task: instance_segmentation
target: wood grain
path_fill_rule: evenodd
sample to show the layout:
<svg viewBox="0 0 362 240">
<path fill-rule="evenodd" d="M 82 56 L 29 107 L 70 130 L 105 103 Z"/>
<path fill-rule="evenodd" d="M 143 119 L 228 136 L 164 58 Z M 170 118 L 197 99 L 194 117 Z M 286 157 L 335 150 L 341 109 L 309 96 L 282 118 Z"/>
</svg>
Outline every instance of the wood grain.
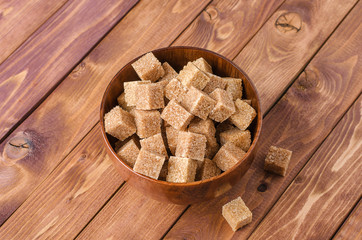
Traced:
<svg viewBox="0 0 362 240">
<path fill-rule="evenodd" d="M 24 122 L 20 127 L 1 144 L 0 148 L 3 153 L 0 160 L 1 164 L 0 169 L 0 192 L 4 193 L 0 197 L 0 223 L 4 222 L 25 200 L 30 194 L 52 171 L 69 153 L 94 126 L 98 120 L 99 103 L 107 84 L 120 68 L 133 58 L 152 49 L 170 44 L 178 35 L 206 5 L 208 1 L 161 1 L 146 1 L 138 3 L 131 11 L 74 70 L 55 90 Z M 24 143 L 28 143 L 29 151 L 25 157 L 6 157 L 5 150 L 11 148 L 21 149 L 24 144 L 10 145 L 18 133 L 24 137 Z M 15 218 L 18 223 L 28 220 L 22 218 Z M 99 188 L 92 188 L 88 191 L 99 192 Z M 138 17 L 148 11 L 147 17 Z M 23 209 L 22 213 L 26 213 L 29 209 Z M 68 157 L 65 162 L 69 161 Z"/>
<path fill-rule="evenodd" d="M 307 164 L 288 188 L 251 236 L 250 239 L 293 239 L 297 238 L 312 239 L 330 239 L 336 230 L 344 220 L 355 203 L 361 197 L 362 189 L 362 147 L 361 143 L 362 129 L 362 97 L 360 97 L 339 123 Z"/>
<path fill-rule="evenodd" d="M 345 221 L 342 226 L 334 237 L 333 239 L 339 240 L 348 239 L 353 240 L 357 240 L 362 238 L 362 206 L 361 201 L 360 199 L 358 205 L 354 208 L 352 213 L 348 217 Z"/>
<path fill-rule="evenodd" d="M 51 16 L 64 4 L 69 0 L 61 0 L 52 2 L 45 0 L 35 0 L 31 1 L 15 0 L 11 1 L 4 1 L 0 2 L 0 44 L 1 48 L 0 55 L 0 64 L 12 53 L 38 28 Z"/>
<path fill-rule="evenodd" d="M 173 44 L 176 46 L 180 45 L 187 46 L 196 46 L 212 50 L 228 58 L 234 58 L 246 44 L 250 40 L 266 21 L 285 0 L 261 1 L 242 1 L 216 0 L 209 4 L 202 13 L 184 32 Z"/>
<path fill-rule="evenodd" d="M 0 140 L 17 124 L 17 122 L 21 119 L 39 103 L 63 78 L 88 52 L 128 11 L 138 1 L 116 0 L 89 0 L 73 1 L 68 2 L 30 37 L 27 41 L 0 66 L 0 108 L 1 115 L 0 120 L 1 125 L 0 132 Z"/>
<path fill-rule="evenodd" d="M 267 112 L 270 108 L 286 89 L 294 79 L 298 76 L 309 61 L 323 44 L 336 27 L 357 1 L 353 0 L 326 0 L 307 1 L 301 0 L 287 0 L 273 15 L 244 49 L 240 53 L 234 60 L 246 73 L 255 84 L 260 94 L 263 112 Z"/>
<path fill-rule="evenodd" d="M 166 239 L 177 239 L 182 237 L 186 239 L 207 239 L 211 238 L 222 239 L 229 239 L 233 237 L 237 239 L 244 239 L 248 237 L 314 152 L 333 128 L 344 113 L 361 92 L 362 62 L 359 40 L 362 36 L 362 29 L 359 14 L 361 10 L 362 4 L 358 4 L 331 37 L 283 97 L 264 118 L 259 151 L 251 167 L 239 184 L 225 197 L 201 204 L 191 206 L 178 221 L 166 236 Z M 253 222 L 234 234 L 220 213 L 222 205 L 238 196 L 242 197 L 253 213 Z M 279 146 L 293 151 L 292 159 L 285 178 L 264 172 L 263 167 L 265 156 L 271 145 Z"/>
</svg>

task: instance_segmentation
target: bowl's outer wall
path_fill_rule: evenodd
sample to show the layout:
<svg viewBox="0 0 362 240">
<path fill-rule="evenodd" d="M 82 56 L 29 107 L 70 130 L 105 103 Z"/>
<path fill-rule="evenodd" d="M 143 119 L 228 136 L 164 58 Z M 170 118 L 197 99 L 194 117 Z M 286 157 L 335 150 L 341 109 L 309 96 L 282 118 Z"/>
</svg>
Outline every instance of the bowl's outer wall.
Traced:
<svg viewBox="0 0 362 240">
<path fill-rule="evenodd" d="M 155 180 L 142 175 L 135 172 L 118 157 L 113 149 L 116 139 L 105 133 L 103 115 L 117 105 L 117 98 L 123 91 L 123 82 L 128 81 L 133 81 L 139 79 L 131 65 L 136 59 L 129 63 L 119 71 L 109 84 L 103 98 L 100 111 L 102 136 L 108 153 L 124 180 L 141 192 L 157 200 L 180 204 L 190 204 L 208 200 L 220 196 L 231 189 L 243 176 L 250 166 L 257 150 L 257 141 L 259 137 L 261 128 L 262 120 L 259 98 L 255 88 L 246 75 L 236 66 L 230 61 L 219 55 L 207 50 L 197 48 L 185 47 L 171 47 L 153 51 L 154 55 L 162 62 L 168 62 L 178 73 L 188 61 L 192 61 L 198 58 L 203 57 L 212 67 L 214 74 L 224 77 L 234 77 L 243 79 L 243 98 L 252 99 L 252 105 L 258 114 L 250 128 L 252 134 L 253 140 L 251 147 L 243 160 L 231 169 L 221 175 L 208 180 L 184 184 L 171 183 Z"/>
</svg>

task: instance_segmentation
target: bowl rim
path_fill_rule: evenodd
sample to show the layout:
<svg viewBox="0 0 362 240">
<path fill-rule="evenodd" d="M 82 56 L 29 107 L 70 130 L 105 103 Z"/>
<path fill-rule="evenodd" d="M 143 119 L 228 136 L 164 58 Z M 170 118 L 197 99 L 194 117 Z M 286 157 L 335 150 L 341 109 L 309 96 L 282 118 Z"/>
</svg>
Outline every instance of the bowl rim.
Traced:
<svg viewBox="0 0 362 240">
<path fill-rule="evenodd" d="M 260 98 L 257 90 L 254 84 L 250 79 L 248 75 L 242 70 L 231 60 L 213 51 L 206 49 L 197 47 L 187 46 L 170 46 L 156 49 L 146 52 L 136 57 L 124 65 L 111 80 L 108 84 L 103 94 L 102 100 L 100 106 L 100 120 L 101 130 L 103 142 L 110 151 L 107 153 L 112 153 L 113 157 L 115 157 L 118 161 L 121 164 L 129 170 L 134 174 L 146 181 L 149 181 L 156 184 L 160 184 L 170 186 L 185 187 L 189 187 L 198 185 L 206 183 L 223 178 L 225 176 L 230 172 L 234 171 L 239 165 L 243 163 L 252 152 L 256 146 L 258 142 L 261 133 L 262 125 L 262 115 Z M 218 175 L 204 180 L 194 181 L 195 182 L 180 183 L 168 182 L 164 180 L 160 180 L 149 177 L 136 172 L 122 160 L 118 156 L 108 140 L 107 135 L 105 131 L 104 124 L 104 110 L 106 97 L 110 90 L 110 86 L 124 68 L 130 64 L 131 64 L 147 53 L 150 52 L 155 53 L 171 49 L 187 49 L 192 50 L 205 51 L 217 56 L 225 61 L 229 62 L 232 66 L 242 73 L 246 79 L 252 87 L 254 92 L 255 92 L 257 103 L 259 106 L 257 113 L 257 118 L 256 118 L 259 128 L 256 129 L 256 133 L 249 149 L 240 161 L 231 168 Z"/>
</svg>

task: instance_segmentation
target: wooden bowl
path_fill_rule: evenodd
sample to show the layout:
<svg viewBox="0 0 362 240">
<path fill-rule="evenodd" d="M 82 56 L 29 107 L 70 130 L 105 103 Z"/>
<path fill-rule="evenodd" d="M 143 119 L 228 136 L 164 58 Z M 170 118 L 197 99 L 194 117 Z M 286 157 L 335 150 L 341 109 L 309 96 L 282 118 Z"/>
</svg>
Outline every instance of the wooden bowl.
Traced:
<svg viewBox="0 0 362 240">
<path fill-rule="evenodd" d="M 104 115 L 115 106 L 117 105 L 117 98 L 123 91 L 123 82 L 135 80 L 139 78 L 131 66 L 138 58 L 134 59 L 121 69 L 111 81 L 108 86 L 105 92 L 101 103 L 100 114 L 100 119 L 103 141 L 111 159 L 125 181 L 144 194 L 154 199 L 171 203 L 180 204 L 191 204 L 209 200 L 222 195 L 231 189 L 241 178 L 249 168 L 255 155 L 262 124 L 262 117 L 259 98 L 255 87 L 246 74 L 237 66 L 233 62 L 218 54 L 208 50 L 192 47 L 169 47 L 152 51 L 155 56 L 162 62 L 167 62 L 178 72 L 190 61 L 202 57 L 212 66 L 213 72 L 217 75 L 225 77 L 234 77 L 243 79 L 243 98 L 251 99 L 253 108 L 257 111 L 257 116 L 249 128 L 252 134 L 253 141 L 249 150 L 242 160 L 232 168 L 218 176 L 206 180 L 188 183 L 172 183 L 153 179 L 133 171 L 130 167 L 117 156 L 113 147 L 116 139 L 105 133 L 104 122 Z"/>
</svg>

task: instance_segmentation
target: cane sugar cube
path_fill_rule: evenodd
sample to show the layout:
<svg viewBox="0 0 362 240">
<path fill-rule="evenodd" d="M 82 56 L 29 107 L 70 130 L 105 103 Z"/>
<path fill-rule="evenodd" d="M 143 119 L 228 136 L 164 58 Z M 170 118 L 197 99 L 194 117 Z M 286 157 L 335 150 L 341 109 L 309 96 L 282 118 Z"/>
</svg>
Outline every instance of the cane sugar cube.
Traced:
<svg viewBox="0 0 362 240">
<path fill-rule="evenodd" d="M 204 159 L 206 147 L 206 139 L 205 135 L 188 132 L 180 131 L 178 135 L 177 145 L 176 150 L 176 154 L 174 154 L 178 157 L 190 158 L 196 160 L 203 161 Z"/>
<path fill-rule="evenodd" d="M 140 84 L 136 86 L 136 108 L 139 109 L 146 110 L 150 110 L 164 108 L 164 96 L 163 89 L 161 85 L 156 83 L 152 83 L 148 84 Z"/>
<path fill-rule="evenodd" d="M 235 101 L 236 111 L 230 118 L 231 122 L 241 130 L 245 130 L 251 123 L 256 116 L 256 112 L 251 106 L 240 99 L 238 99 Z"/>
<path fill-rule="evenodd" d="M 249 99 L 243 99 L 242 101 L 246 102 L 247 104 L 251 105 L 252 101 Z"/>
<path fill-rule="evenodd" d="M 192 182 L 195 180 L 196 171 L 197 167 L 197 163 L 193 160 L 189 158 L 177 157 L 171 156 L 168 163 L 168 173 L 166 179 L 169 182 L 181 183 Z"/>
<path fill-rule="evenodd" d="M 166 179 L 168 171 L 168 161 L 166 160 L 163 165 L 160 172 L 158 180 L 166 181 Z"/>
<path fill-rule="evenodd" d="M 131 138 L 131 139 L 126 143 L 116 152 L 119 157 L 128 165 L 133 168 L 139 153 L 139 149 L 135 142 L 135 140 Z"/>
<path fill-rule="evenodd" d="M 158 59 L 157 59 L 151 51 L 140 58 L 135 62 L 132 65 L 138 76 L 143 80 L 149 80 L 153 82 L 157 81 L 160 78 L 164 76 L 165 72 L 165 71 Z"/>
<path fill-rule="evenodd" d="M 177 144 L 178 135 L 180 131 L 170 126 L 168 127 L 166 127 L 166 132 L 167 140 L 170 151 L 173 155 L 175 155 Z"/>
<path fill-rule="evenodd" d="M 177 78 L 184 86 L 188 87 L 188 88 L 192 86 L 200 90 L 202 90 L 207 84 L 210 80 L 210 78 L 203 72 L 198 68 L 191 62 L 189 62 L 180 72 Z"/>
<path fill-rule="evenodd" d="M 215 137 L 216 130 L 213 121 L 210 119 L 203 120 L 201 119 L 194 119 L 190 124 L 187 131 L 200 134 L 203 134 L 207 139 L 208 140 Z"/>
<path fill-rule="evenodd" d="M 249 130 L 241 130 L 237 128 L 234 128 L 227 131 L 221 132 L 220 135 L 220 143 L 223 145 L 227 143 L 225 142 L 231 142 L 238 147 L 240 147 L 243 151 L 247 152 L 250 147 L 251 143 L 251 134 Z"/>
<path fill-rule="evenodd" d="M 112 136 L 117 138 L 122 141 L 136 132 L 136 128 L 133 116 L 129 113 L 118 106 L 116 106 L 107 113 L 106 113 L 104 117 L 104 121 L 105 131 Z"/>
<path fill-rule="evenodd" d="M 162 155 L 166 157 L 167 158 L 168 156 L 166 148 L 162 137 L 161 132 L 150 137 L 140 140 L 141 148 L 142 148 L 151 152 L 154 152 Z"/>
<path fill-rule="evenodd" d="M 165 156 L 164 156 L 160 154 L 148 151 L 142 148 L 141 149 L 136 160 L 133 170 L 139 173 L 152 178 L 157 179 L 158 179 L 159 176 L 163 165 L 165 161 Z"/>
<path fill-rule="evenodd" d="M 217 102 L 215 106 L 211 111 L 209 115 L 210 118 L 217 122 L 222 122 L 229 118 L 231 115 L 235 113 L 235 107 L 231 95 L 224 90 L 218 88 L 213 91 L 209 96 L 215 100 Z"/>
<path fill-rule="evenodd" d="M 152 82 L 150 81 L 133 81 L 129 82 L 124 82 L 124 89 L 125 97 L 125 101 L 128 107 L 132 107 L 136 106 L 136 99 L 137 101 L 136 92 L 136 87 L 140 84 L 147 84 Z"/>
<path fill-rule="evenodd" d="M 237 231 L 240 228 L 247 224 L 251 223 L 252 219 L 252 213 L 241 198 L 242 197 L 239 197 L 235 199 L 226 204 L 222 207 L 222 214 L 232 229 L 233 231 Z"/>
<path fill-rule="evenodd" d="M 199 58 L 192 62 L 194 65 L 204 72 L 212 73 L 212 68 L 207 62 L 204 58 L 200 57 L 202 58 Z"/>
<path fill-rule="evenodd" d="M 133 109 L 137 131 L 137 135 L 141 138 L 146 138 L 154 135 L 158 133 L 161 133 L 161 122 L 160 115 L 159 111 L 155 110 L 141 110 L 135 109 L 134 111 Z"/>
<path fill-rule="evenodd" d="M 161 80 L 155 83 L 159 84 L 162 88 L 163 90 L 164 92 L 165 87 L 168 85 L 169 81 L 167 80 Z"/>
<path fill-rule="evenodd" d="M 174 99 L 178 102 L 180 102 L 185 94 L 186 94 L 188 90 L 187 89 L 185 86 L 183 86 L 181 82 L 174 78 L 175 79 L 170 80 L 170 82 L 165 86 L 164 91 L 165 97 L 170 100 Z"/>
<path fill-rule="evenodd" d="M 125 93 L 123 92 L 117 99 L 117 101 L 121 108 L 129 112 L 136 107 L 133 106 L 128 106 L 126 101 L 125 98 Z"/>
<path fill-rule="evenodd" d="M 197 173 L 197 179 L 200 180 L 205 180 L 221 174 L 221 169 L 218 168 L 214 161 L 213 161 L 209 159 L 205 158 L 203 163 L 200 169 Z"/>
<path fill-rule="evenodd" d="M 268 152 L 265 160 L 264 169 L 271 172 L 281 175 L 281 176 L 285 176 L 291 158 L 292 152 L 292 151 L 286 149 L 280 148 L 273 146 L 271 146 Z"/>
<path fill-rule="evenodd" d="M 177 73 L 169 64 L 170 63 L 164 62 L 162 65 L 163 68 L 165 72 L 164 76 L 159 80 L 162 81 L 168 81 L 168 82 L 172 79 L 177 77 L 178 74 Z"/>
<path fill-rule="evenodd" d="M 219 149 L 220 146 L 219 145 L 215 137 L 211 137 L 213 138 L 208 138 L 206 145 L 205 155 L 205 159 L 206 158 L 212 159 L 215 155 Z"/>
<path fill-rule="evenodd" d="M 240 148 L 236 146 L 232 143 L 231 142 L 227 142 L 226 144 L 221 147 L 214 157 L 213 160 L 221 170 L 226 171 L 231 168 L 244 158 L 245 152 Z"/>
<path fill-rule="evenodd" d="M 214 100 L 205 93 L 201 91 L 194 87 L 190 87 L 189 91 L 186 94 L 183 98 L 181 102 L 182 106 L 184 106 L 186 110 L 193 114 L 194 115 L 204 120 L 206 120 L 206 119 L 210 112 L 215 106 L 216 105 L 216 101 Z"/>
<path fill-rule="evenodd" d="M 186 128 L 194 116 L 190 113 L 174 100 L 171 100 L 163 110 L 161 116 L 162 119 L 164 120 L 174 128 L 180 130 Z"/>
<path fill-rule="evenodd" d="M 224 78 L 225 82 L 226 80 L 226 86 L 225 90 L 230 93 L 234 101 L 237 99 L 242 97 L 242 89 L 243 91 L 242 84 L 242 79 L 234 78 L 227 77 L 229 78 Z"/>
<path fill-rule="evenodd" d="M 218 88 L 223 89 L 225 89 L 226 85 L 226 81 L 222 78 L 213 74 L 210 73 L 206 73 L 206 74 L 210 79 L 210 80 L 207 84 L 203 90 L 205 93 L 209 94 L 214 91 L 214 90 Z"/>
</svg>

